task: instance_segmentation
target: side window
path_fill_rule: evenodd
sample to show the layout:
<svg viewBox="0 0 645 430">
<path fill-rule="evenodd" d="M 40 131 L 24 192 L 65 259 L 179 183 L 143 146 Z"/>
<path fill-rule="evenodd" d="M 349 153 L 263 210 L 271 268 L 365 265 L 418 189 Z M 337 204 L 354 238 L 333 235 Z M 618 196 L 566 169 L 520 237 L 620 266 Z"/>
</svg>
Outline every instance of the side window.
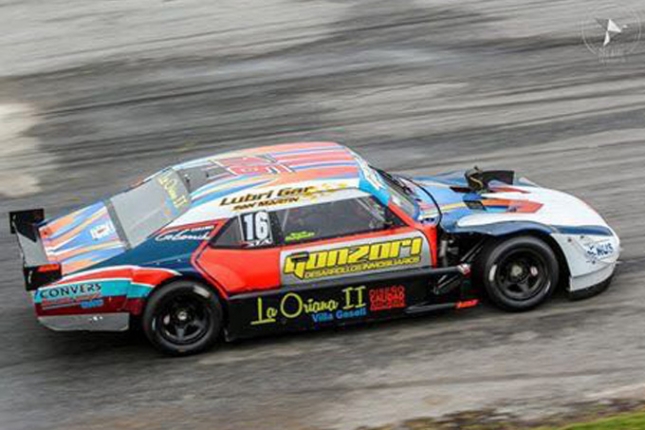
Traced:
<svg viewBox="0 0 645 430">
<path fill-rule="evenodd" d="M 277 212 L 277 220 L 280 226 L 285 244 L 291 244 L 381 230 L 397 225 L 401 225 L 401 221 L 386 208 L 370 197 L 342 200 L 288 209 Z"/>
<path fill-rule="evenodd" d="M 266 246 L 271 246 L 275 244 L 272 233 L 273 227 L 272 217 L 267 211 L 259 211 L 258 212 L 244 213 L 237 217 L 233 218 L 225 225 L 223 229 L 212 241 L 210 246 L 225 248 L 250 248 Z"/>
<path fill-rule="evenodd" d="M 242 247 L 242 239 L 239 219 L 240 218 L 236 217 L 232 219 L 224 226 L 222 231 L 214 237 L 211 243 L 211 246 L 226 248 L 238 248 Z"/>
</svg>

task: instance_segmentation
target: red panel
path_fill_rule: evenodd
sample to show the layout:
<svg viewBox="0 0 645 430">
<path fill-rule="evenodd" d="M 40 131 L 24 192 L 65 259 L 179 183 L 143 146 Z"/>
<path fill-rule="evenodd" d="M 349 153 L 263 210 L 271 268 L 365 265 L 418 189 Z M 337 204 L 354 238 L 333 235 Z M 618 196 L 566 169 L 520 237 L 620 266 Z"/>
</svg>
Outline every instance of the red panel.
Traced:
<svg viewBox="0 0 645 430">
<path fill-rule="evenodd" d="M 250 249 L 224 249 L 205 247 L 194 261 L 196 265 L 217 287 L 218 283 L 225 291 L 227 295 L 236 294 L 253 291 L 275 289 L 280 285 L 279 267 L 280 248 Z"/>
<path fill-rule="evenodd" d="M 437 229 L 435 225 L 428 225 L 417 222 L 408 216 L 406 212 L 394 204 L 390 203 L 388 207 L 408 225 L 424 234 L 428 241 L 431 252 L 431 262 L 433 267 L 437 265 L 437 255 L 438 251 L 437 240 Z"/>
<path fill-rule="evenodd" d="M 278 247 L 259 249 L 233 249 L 211 248 L 206 243 L 196 252 L 192 260 L 193 264 L 212 285 L 225 297 L 238 294 L 250 292 L 276 289 L 280 287 L 280 253 L 285 247 Z M 405 233 L 415 230 L 422 232 L 426 237 L 429 243 L 431 251 L 430 261 L 435 265 L 437 260 L 436 227 L 416 224 L 397 207 L 393 207 L 394 212 L 411 225 L 382 231 L 342 237 L 321 241 L 288 246 L 289 249 L 307 248 L 313 245 L 331 244 L 361 239 L 383 237 Z"/>
<path fill-rule="evenodd" d="M 133 283 L 144 284 L 156 286 L 164 282 L 169 279 L 177 276 L 178 275 L 170 271 L 156 269 L 154 268 L 145 268 L 141 267 L 134 270 L 132 280 Z"/>
<path fill-rule="evenodd" d="M 429 243 L 431 252 L 431 263 L 433 267 L 437 266 L 437 255 L 438 251 L 437 240 L 437 231 L 436 226 L 432 225 L 420 225 L 419 229 L 426 237 Z"/>
</svg>

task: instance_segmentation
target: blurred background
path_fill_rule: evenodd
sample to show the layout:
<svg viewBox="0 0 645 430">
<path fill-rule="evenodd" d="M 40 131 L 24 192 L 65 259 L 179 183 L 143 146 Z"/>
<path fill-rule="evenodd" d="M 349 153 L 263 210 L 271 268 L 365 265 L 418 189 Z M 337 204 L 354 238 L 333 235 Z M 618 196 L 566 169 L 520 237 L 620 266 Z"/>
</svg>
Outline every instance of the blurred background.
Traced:
<svg viewBox="0 0 645 430">
<path fill-rule="evenodd" d="M 285 142 L 332 140 L 348 145 L 376 165 L 398 172 L 431 173 L 474 166 L 513 168 L 540 184 L 574 193 L 593 205 L 622 236 L 624 261 L 613 288 L 603 296 L 574 304 L 562 299 L 529 315 L 504 315 L 485 306 L 464 315 L 433 317 L 344 331 L 291 336 L 228 345 L 204 355 L 178 360 L 162 359 L 142 341 L 127 335 L 55 334 L 37 325 L 23 283 L 17 247 L 4 220 L 0 233 L 0 429 L 67 428 L 211 428 L 351 429 L 487 407 L 529 418 L 559 412 L 578 404 L 611 398 L 645 398 L 644 321 L 645 228 L 643 224 L 645 180 L 645 41 L 641 41 L 643 1 L 533 0 L 266 0 L 262 1 L 130 0 L 0 0 L 0 212 L 44 206 L 51 215 L 103 198 L 169 164 L 225 150 Z"/>
</svg>

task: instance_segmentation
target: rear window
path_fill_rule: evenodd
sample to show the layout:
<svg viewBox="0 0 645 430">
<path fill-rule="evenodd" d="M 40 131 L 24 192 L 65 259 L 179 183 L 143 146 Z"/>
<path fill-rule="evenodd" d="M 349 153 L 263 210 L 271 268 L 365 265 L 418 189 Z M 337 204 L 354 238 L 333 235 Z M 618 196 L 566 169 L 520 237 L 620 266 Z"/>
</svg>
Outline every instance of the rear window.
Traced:
<svg viewBox="0 0 645 430">
<path fill-rule="evenodd" d="M 147 239 L 150 235 L 174 220 L 186 211 L 190 205 L 190 194 L 182 180 L 174 170 L 167 170 L 136 187 L 126 192 L 113 197 L 110 202 L 118 220 L 119 226 L 129 244 L 134 247 Z"/>
</svg>

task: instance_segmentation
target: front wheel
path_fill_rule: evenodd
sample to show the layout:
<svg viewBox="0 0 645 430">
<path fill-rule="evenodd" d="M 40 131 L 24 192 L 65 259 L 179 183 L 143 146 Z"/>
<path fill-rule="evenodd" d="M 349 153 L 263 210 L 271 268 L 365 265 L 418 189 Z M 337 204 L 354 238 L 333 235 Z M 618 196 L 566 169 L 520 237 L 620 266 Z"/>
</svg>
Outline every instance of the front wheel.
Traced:
<svg viewBox="0 0 645 430">
<path fill-rule="evenodd" d="M 490 299 L 496 306 L 509 311 L 524 311 L 537 307 L 550 297 L 557 284 L 559 277 L 559 267 L 557 259 L 553 251 L 548 244 L 538 238 L 530 236 L 518 236 L 507 239 L 497 240 L 486 247 L 480 256 L 476 266 L 479 279 L 483 285 Z"/>
<path fill-rule="evenodd" d="M 212 290 L 199 283 L 192 281 L 177 281 L 163 286 L 158 290 L 154 291 L 147 304 L 142 319 L 144 332 L 152 344 L 164 353 L 177 356 L 194 354 L 210 348 L 219 339 L 222 323 L 222 310 L 218 299 Z"/>
</svg>

